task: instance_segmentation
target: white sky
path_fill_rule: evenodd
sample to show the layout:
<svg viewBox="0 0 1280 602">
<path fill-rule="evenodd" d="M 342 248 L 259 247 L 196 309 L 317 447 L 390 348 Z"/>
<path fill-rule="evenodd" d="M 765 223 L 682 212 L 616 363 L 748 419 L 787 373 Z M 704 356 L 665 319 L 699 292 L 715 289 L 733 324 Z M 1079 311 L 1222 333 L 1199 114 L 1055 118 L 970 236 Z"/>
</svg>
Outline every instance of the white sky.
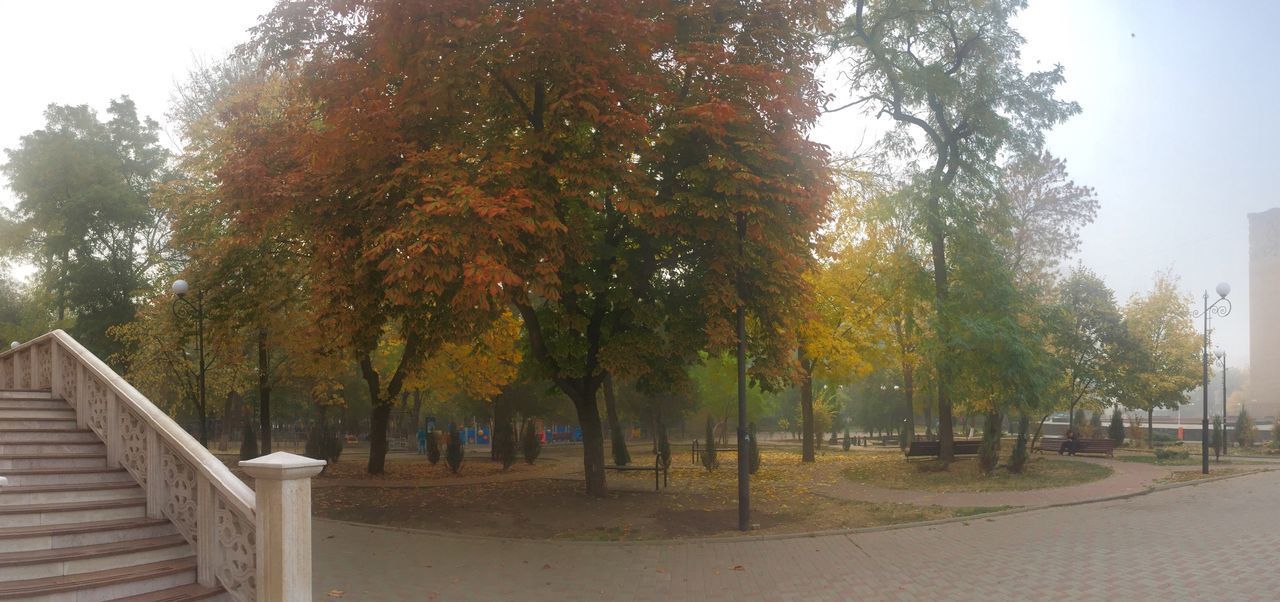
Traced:
<svg viewBox="0 0 1280 602">
<path fill-rule="evenodd" d="M 1278 206 L 1270 176 L 1280 171 L 1271 141 L 1280 139 L 1280 112 L 1273 109 L 1280 81 L 1270 60 L 1280 54 L 1280 43 L 1270 30 L 1280 19 L 1280 1 L 1234 0 L 1209 5 L 1180 0 L 1034 0 L 1017 24 L 1028 40 L 1027 59 L 1065 65 L 1067 82 L 1061 95 L 1082 104 L 1084 112 L 1050 134 L 1050 150 L 1065 159 L 1075 181 L 1095 187 L 1103 205 L 1096 223 L 1086 229 L 1079 260 L 1105 277 L 1121 301 L 1149 286 L 1155 272 L 1172 267 L 1188 291 L 1204 291 L 1225 280 L 1233 285 L 1234 314 L 1216 323 L 1233 365 L 1248 357 L 1248 239 L 1246 214 Z M 48 103 L 89 104 L 103 110 L 108 99 L 128 93 L 143 113 L 163 122 L 171 91 L 197 59 L 216 59 L 247 38 L 245 32 L 274 3 L 269 0 L 189 1 L 185 0 L 47 1 L 0 0 L 0 83 L 0 148 L 16 147 L 20 136 L 43 126 L 43 110 Z M 867 128 L 848 116 L 825 119 L 815 136 L 838 150 L 855 147 Z M 11 192 L 0 188 L 0 203 L 11 203 Z"/>
</svg>

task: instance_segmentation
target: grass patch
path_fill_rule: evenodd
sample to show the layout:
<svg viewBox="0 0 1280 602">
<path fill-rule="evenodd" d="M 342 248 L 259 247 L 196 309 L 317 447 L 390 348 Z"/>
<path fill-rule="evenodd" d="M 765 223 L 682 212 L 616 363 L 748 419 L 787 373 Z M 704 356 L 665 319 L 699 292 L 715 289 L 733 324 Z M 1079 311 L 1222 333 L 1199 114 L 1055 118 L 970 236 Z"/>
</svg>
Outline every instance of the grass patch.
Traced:
<svg viewBox="0 0 1280 602">
<path fill-rule="evenodd" d="M 1021 491 L 1079 484 L 1103 479 L 1114 472 L 1108 467 L 1086 462 L 1037 458 L 1028 461 L 1023 474 L 1011 474 L 1002 466 L 990 477 L 979 474 L 977 460 L 973 458 L 958 459 L 948 466 L 935 461 L 907 462 L 901 456 L 884 454 L 860 458 L 842 471 L 844 477 L 854 481 L 884 488 L 922 490 L 940 492 L 974 492 Z"/>
</svg>

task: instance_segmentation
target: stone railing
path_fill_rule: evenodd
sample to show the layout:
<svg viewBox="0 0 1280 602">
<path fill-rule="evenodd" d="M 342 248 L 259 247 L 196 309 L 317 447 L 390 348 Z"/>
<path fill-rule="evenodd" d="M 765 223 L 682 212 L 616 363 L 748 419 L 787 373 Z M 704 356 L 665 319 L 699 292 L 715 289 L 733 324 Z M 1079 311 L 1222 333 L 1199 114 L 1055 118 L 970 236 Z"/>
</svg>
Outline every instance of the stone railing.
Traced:
<svg viewBox="0 0 1280 602">
<path fill-rule="evenodd" d="M 75 409 L 77 426 L 91 429 L 106 445 L 108 467 L 124 467 L 146 491 L 148 517 L 170 519 L 196 551 L 199 583 L 208 586 L 220 585 L 234 600 L 310 600 L 310 478 L 319 472 L 324 462 L 279 452 L 241 464 L 255 480 L 259 496 L 177 423 L 100 360 L 63 331 L 57 330 L 0 353 L 0 389 L 47 389 L 67 400 Z"/>
</svg>

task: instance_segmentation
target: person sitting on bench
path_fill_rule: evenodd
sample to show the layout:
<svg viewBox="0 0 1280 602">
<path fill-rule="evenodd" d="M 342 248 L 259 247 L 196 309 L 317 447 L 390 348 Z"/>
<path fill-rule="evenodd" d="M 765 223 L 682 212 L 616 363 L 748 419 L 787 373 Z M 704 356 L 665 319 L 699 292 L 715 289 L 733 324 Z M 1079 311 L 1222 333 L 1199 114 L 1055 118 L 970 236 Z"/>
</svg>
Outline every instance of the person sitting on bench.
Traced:
<svg viewBox="0 0 1280 602">
<path fill-rule="evenodd" d="M 1078 437 L 1077 433 L 1073 430 L 1069 429 L 1065 435 L 1065 439 L 1059 449 L 1059 455 L 1066 453 L 1071 456 L 1074 456 L 1079 448 Z"/>
</svg>

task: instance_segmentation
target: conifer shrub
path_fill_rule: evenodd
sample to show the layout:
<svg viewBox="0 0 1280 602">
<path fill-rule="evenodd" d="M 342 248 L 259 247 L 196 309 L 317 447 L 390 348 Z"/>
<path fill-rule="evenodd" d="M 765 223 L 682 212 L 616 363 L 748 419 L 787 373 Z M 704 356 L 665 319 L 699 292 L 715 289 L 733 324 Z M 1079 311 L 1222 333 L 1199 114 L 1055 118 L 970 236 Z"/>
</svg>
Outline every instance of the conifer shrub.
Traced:
<svg viewBox="0 0 1280 602">
<path fill-rule="evenodd" d="M 1093 436 L 1089 430 L 1089 426 L 1086 421 L 1086 416 L 1084 408 L 1077 408 L 1074 412 L 1072 421 L 1074 429 L 1081 433 L 1082 438 Z"/>
<path fill-rule="evenodd" d="M 1210 437 L 1210 445 L 1216 456 L 1221 454 L 1223 442 L 1222 423 L 1221 416 L 1214 415 L 1212 423 Z"/>
<path fill-rule="evenodd" d="M 445 454 L 446 463 L 452 473 L 458 474 L 462 464 L 464 456 L 462 437 L 456 425 L 451 425 L 448 432 Z"/>
<path fill-rule="evenodd" d="M 850 433 L 848 428 L 846 427 L 844 434 L 842 443 L 842 447 L 843 451 L 849 451 L 852 443 Z"/>
<path fill-rule="evenodd" d="M 1122 413 L 1119 406 L 1116 406 L 1113 411 L 1108 429 L 1108 437 L 1114 441 L 1117 446 L 1122 446 L 1125 439 L 1125 427 Z"/>
<path fill-rule="evenodd" d="M 433 466 L 437 464 L 441 458 L 441 451 L 439 437 L 439 432 L 434 430 L 427 433 L 427 443 L 426 448 L 428 463 Z"/>
<path fill-rule="evenodd" d="M 246 420 L 244 425 L 242 439 L 239 454 L 240 460 L 249 460 L 259 456 L 259 450 L 257 438 L 250 421 Z"/>
<path fill-rule="evenodd" d="M 630 455 L 621 426 L 615 426 L 611 431 L 611 448 L 613 461 L 616 466 L 625 466 L 629 464 L 630 460 Z"/>
<path fill-rule="evenodd" d="M 304 449 L 304 455 L 316 459 L 320 459 L 332 464 L 338 462 L 344 446 L 343 439 L 325 425 L 317 424 L 312 426 Z"/>
<path fill-rule="evenodd" d="M 531 420 L 526 423 L 521 439 L 521 445 L 522 455 L 527 464 L 532 465 L 540 454 L 541 446 L 541 440 L 535 426 L 534 422 Z"/>
<path fill-rule="evenodd" d="M 494 440 L 493 442 L 496 459 L 502 463 L 503 470 L 507 470 L 515 461 L 516 457 L 514 426 L 509 422 L 505 422 L 495 425 Z"/>
<path fill-rule="evenodd" d="M 1257 437 L 1257 430 L 1254 421 L 1245 408 L 1242 407 L 1238 416 L 1233 435 L 1236 444 L 1243 448 L 1251 447 L 1255 444 Z"/>
<path fill-rule="evenodd" d="M 704 467 L 709 471 L 715 469 L 718 465 L 714 435 L 714 421 L 709 415 L 707 418 L 705 431 L 706 439 L 706 445 L 702 453 L 701 461 Z"/>
</svg>

